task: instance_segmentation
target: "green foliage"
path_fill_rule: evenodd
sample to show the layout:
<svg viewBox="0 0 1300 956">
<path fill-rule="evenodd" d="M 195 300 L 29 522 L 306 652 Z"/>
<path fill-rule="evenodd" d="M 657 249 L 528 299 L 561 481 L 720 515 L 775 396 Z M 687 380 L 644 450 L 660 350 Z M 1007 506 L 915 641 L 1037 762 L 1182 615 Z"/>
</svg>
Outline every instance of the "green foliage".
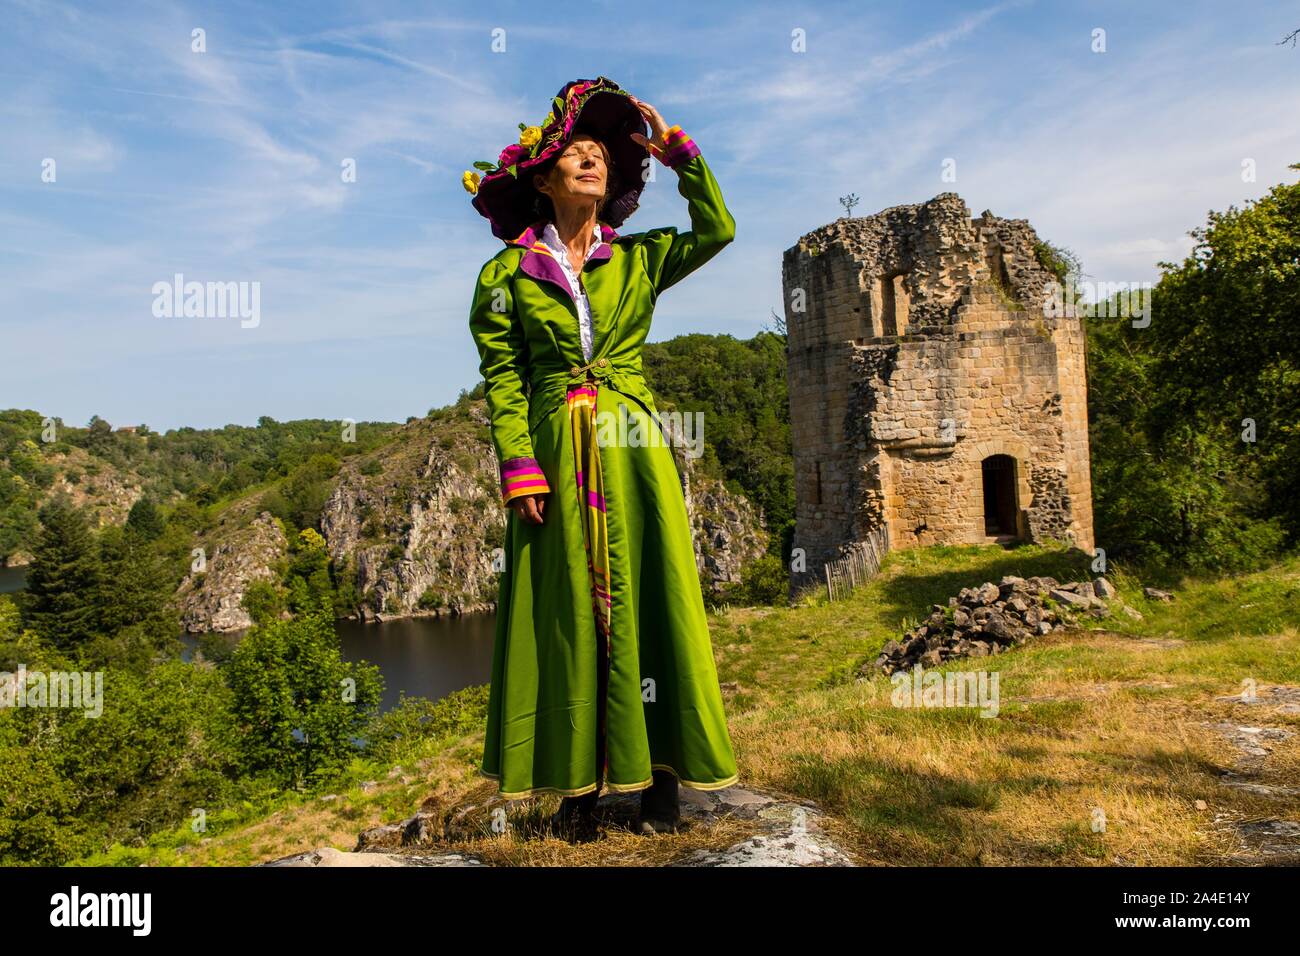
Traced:
<svg viewBox="0 0 1300 956">
<path fill-rule="evenodd" d="M 41 530 L 27 577 L 27 622 L 36 632 L 59 648 L 66 650 L 92 638 L 99 631 L 101 575 L 99 559 L 86 516 L 63 495 L 52 498 L 39 512 Z"/>
<path fill-rule="evenodd" d="M 241 605 L 256 625 L 264 625 L 278 619 L 287 608 L 287 596 L 282 588 L 272 581 L 263 578 L 252 581 L 245 589 Z"/>
<path fill-rule="evenodd" d="M 159 650 L 171 657 L 180 652 L 179 618 L 172 601 L 172 577 L 162 554 L 131 530 L 107 527 L 98 535 L 102 578 L 98 601 L 98 626 L 102 636 L 96 639 L 94 652 L 86 651 L 92 663 L 103 664 L 113 662 L 125 667 L 127 656 L 134 657 L 137 669 L 145 669 Z"/>
<path fill-rule="evenodd" d="M 781 560 L 773 554 L 765 554 L 746 565 L 742 572 L 740 581 L 728 583 L 715 595 L 709 595 L 707 603 L 712 607 L 728 605 L 755 606 L 787 605 L 789 576 Z"/>
<path fill-rule="evenodd" d="M 126 528 L 142 540 L 148 542 L 156 540 L 164 534 L 165 524 L 161 515 L 151 499 L 142 496 L 133 506 L 128 516 Z"/>
<path fill-rule="evenodd" d="M 270 490 L 264 498 L 264 507 L 287 525 L 296 528 L 311 528 L 318 524 L 325 504 L 332 490 L 332 480 L 338 472 L 341 462 L 331 455 L 315 455 L 308 461 L 294 469 L 292 473 Z"/>
<path fill-rule="evenodd" d="M 155 666 L 143 674 L 115 667 L 99 672 L 101 714 L 92 718 L 84 708 L 53 707 L 0 709 L 0 795 L 0 865 L 59 865 L 113 841 L 136 842 L 161 827 L 176 826 L 188 819 L 193 808 L 213 807 L 229 797 L 236 758 L 235 740 L 226 704 L 228 694 L 215 671 L 173 661 Z"/>
<path fill-rule="evenodd" d="M 455 692 L 436 702 L 421 697 L 409 698 L 403 693 L 397 706 L 374 719 L 365 731 L 368 755 L 384 763 L 397 763 L 421 741 L 435 741 L 449 736 L 456 737 L 474 733 L 481 729 L 486 720 L 489 689 L 488 685 L 477 685 Z"/>
<path fill-rule="evenodd" d="M 1294 317 L 1300 313 L 1300 185 L 1280 185 L 1246 209 L 1210 214 L 1208 227 L 1192 231 L 1198 243 L 1182 265 L 1166 264 L 1152 295 L 1150 327 L 1134 328 L 1128 319 L 1097 319 L 1088 324 L 1089 410 L 1096 537 L 1112 557 L 1191 569 L 1242 570 L 1261 567 L 1270 557 L 1300 541 L 1300 346 L 1294 333 Z M 1246 440 L 1252 422 L 1256 441 Z"/>
<path fill-rule="evenodd" d="M 308 785 L 341 768 L 361 750 L 356 737 L 377 712 L 382 695 L 382 679 L 375 665 L 343 661 L 330 609 L 317 607 L 290 621 L 276 621 L 255 627 L 239 644 L 224 671 L 233 695 L 232 709 L 238 729 L 243 766 L 253 772 L 268 772 L 287 785 Z"/>
<path fill-rule="evenodd" d="M 1078 281 L 1082 273 L 1082 265 L 1078 256 L 1067 248 L 1040 239 L 1035 245 L 1034 250 L 1036 259 L 1043 268 L 1054 275 L 1063 286 Z"/>
<path fill-rule="evenodd" d="M 19 551 L 31 551 L 38 531 L 35 513 L 60 470 L 82 472 L 90 476 L 116 471 L 144 484 L 146 501 L 164 508 L 183 496 L 194 511 L 238 497 L 255 488 L 289 480 L 278 492 L 283 503 L 282 516 L 299 528 L 314 525 L 319 514 L 318 486 L 321 458 L 337 460 L 373 451 L 392 439 L 400 426 L 390 423 L 358 423 L 355 442 L 341 442 L 338 421 L 317 419 L 280 423 L 264 416 L 255 427 L 231 425 L 218 429 L 181 428 L 164 434 L 115 432 L 97 416 L 87 428 L 77 428 L 54 418 L 55 441 L 45 442 L 44 416 L 34 410 L 0 410 L 0 561 Z M 74 469 L 52 459 L 80 450 L 91 458 Z M 189 525 L 198 531 L 202 523 Z"/>
</svg>

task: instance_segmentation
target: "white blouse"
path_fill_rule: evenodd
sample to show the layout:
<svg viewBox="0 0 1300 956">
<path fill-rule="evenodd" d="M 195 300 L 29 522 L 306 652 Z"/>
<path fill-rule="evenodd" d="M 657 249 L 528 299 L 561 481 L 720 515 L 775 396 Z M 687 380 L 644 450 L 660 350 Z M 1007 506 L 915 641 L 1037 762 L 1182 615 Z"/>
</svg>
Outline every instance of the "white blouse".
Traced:
<svg viewBox="0 0 1300 956">
<path fill-rule="evenodd" d="M 577 275 L 571 267 L 567 250 L 560 238 L 553 222 L 548 222 L 545 227 L 541 239 L 552 251 L 559 263 L 568 281 L 578 310 L 581 342 L 584 358 L 591 359 L 593 347 L 592 319 L 588 300 Z M 593 241 L 588 248 L 586 256 L 588 260 L 602 241 L 599 223 L 593 226 Z"/>
</svg>

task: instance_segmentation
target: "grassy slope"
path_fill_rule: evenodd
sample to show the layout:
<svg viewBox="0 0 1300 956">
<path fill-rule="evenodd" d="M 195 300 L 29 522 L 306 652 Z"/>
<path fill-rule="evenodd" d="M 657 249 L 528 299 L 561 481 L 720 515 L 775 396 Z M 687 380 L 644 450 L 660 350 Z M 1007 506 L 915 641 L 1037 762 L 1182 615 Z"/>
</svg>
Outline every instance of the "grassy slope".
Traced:
<svg viewBox="0 0 1300 956">
<path fill-rule="evenodd" d="M 1010 574 L 1050 574 L 1063 581 L 1086 576 L 1086 560 L 1080 553 L 1030 546 L 1008 551 L 995 547 L 939 548 L 889 555 L 879 576 L 846 601 L 828 605 L 820 595 L 790 609 L 725 609 L 710 620 L 720 680 L 739 684 L 726 703 L 743 784 L 763 785 L 817 801 L 827 812 L 832 833 L 865 861 L 887 865 L 971 864 L 1188 865 L 1222 862 L 1234 843 L 1215 817 L 1300 819 L 1300 801 L 1263 798 L 1219 785 L 1216 775 L 1237 756 L 1230 745 L 1201 722 L 1231 718 L 1248 723 L 1265 718 L 1218 697 L 1239 693 L 1246 677 L 1266 685 L 1300 682 L 1300 557 L 1253 575 L 1218 581 L 1183 581 L 1173 605 L 1146 602 L 1139 582 L 1112 568 L 1122 598 L 1146 616 L 1140 623 L 1118 613 L 1091 629 L 1050 635 L 1003 656 L 951 663 L 953 669 L 986 668 L 1000 673 L 1001 710 L 994 719 L 970 709 L 902 709 L 891 706 L 889 678 L 853 682 L 853 670 L 911 622 L 961 588 Z M 421 808 L 440 809 L 488 798 L 496 785 L 476 775 L 482 731 L 430 744 L 395 768 L 358 765 L 352 779 L 379 781 L 369 792 L 341 787 L 336 801 L 293 802 L 198 843 L 187 833 L 175 840 L 190 846 L 132 852 L 122 863 L 245 864 L 328 844 L 350 850 L 360 829 L 405 818 Z M 726 846 L 745 832 L 729 824 L 711 831 L 650 840 L 614 832 L 597 844 L 572 846 L 554 839 L 481 837 L 443 848 L 472 851 L 495 863 L 653 863 L 697 846 Z M 1262 783 L 1300 780 L 1300 733 L 1275 745 Z M 511 811 L 517 834 L 532 833 L 557 802 L 552 796 Z M 1267 720 L 1300 731 L 1300 716 L 1281 714 Z M 1105 833 L 1092 832 L 1096 807 L 1106 814 Z"/>
</svg>

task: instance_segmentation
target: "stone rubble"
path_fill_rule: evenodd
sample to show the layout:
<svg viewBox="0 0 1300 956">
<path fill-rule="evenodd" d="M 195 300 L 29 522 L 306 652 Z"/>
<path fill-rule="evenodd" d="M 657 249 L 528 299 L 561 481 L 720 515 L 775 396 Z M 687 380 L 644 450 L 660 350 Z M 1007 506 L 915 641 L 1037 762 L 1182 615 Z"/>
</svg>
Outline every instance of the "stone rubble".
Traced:
<svg viewBox="0 0 1300 956">
<path fill-rule="evenodd" d="M 1060 583 L 1050 576 L 1004 576 L 999 583 L 986 582 L 978 587 L 965 587 L 945 605 L 933 604 L 928 618 L 898 639 L 888 641 L 875 661 L 862 665 L 858 672 L 861 680 L 880 672 L 886 675 L 915 666 L 935 667 L 952 658 L 988 656 L 1001 653 L 1035 636 L 1041 636 L 1075 623 L 1082 613 L 1100 618 L 1108 616 L 1118 591 L 1103 576 L 1090 581 Z"/>
</svg>

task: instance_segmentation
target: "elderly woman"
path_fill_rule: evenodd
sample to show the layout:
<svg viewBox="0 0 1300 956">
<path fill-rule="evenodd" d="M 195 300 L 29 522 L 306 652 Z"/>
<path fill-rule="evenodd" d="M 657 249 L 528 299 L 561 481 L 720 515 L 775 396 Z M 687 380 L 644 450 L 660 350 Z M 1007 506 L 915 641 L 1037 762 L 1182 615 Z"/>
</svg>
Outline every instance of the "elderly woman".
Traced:
<svg viewBox="0 0 1300 956">
<path fill-rule="evenodd" d="M 642 352 L 658 297 L 733 241 L 734 223 L 711 172 L 690 136 L 604 77 L 565 84 L 540 127 L 527 127 L 495 164 L 477 163 L 488 175 L 466 172 L 464 183 L 505 248 L 486 263 L 478 277 L 468 324 L 479 352 L 507 520 L 486 738 L 481 770 L 508 800 L 555 792 L 564 798 L 552 822 L 592 829 L 599 792 L 642 792 L 638 829 L 647 835 L 674 829 L 679 821 L 678 785 L 705 790 L 727 787 L 739 780 L 715 668 L 681 479 L 642 372 Z M 615 230 L 637 206 L 652 157 L 675 174 L 693 226 L 621 235 Z"/>
</svg>

